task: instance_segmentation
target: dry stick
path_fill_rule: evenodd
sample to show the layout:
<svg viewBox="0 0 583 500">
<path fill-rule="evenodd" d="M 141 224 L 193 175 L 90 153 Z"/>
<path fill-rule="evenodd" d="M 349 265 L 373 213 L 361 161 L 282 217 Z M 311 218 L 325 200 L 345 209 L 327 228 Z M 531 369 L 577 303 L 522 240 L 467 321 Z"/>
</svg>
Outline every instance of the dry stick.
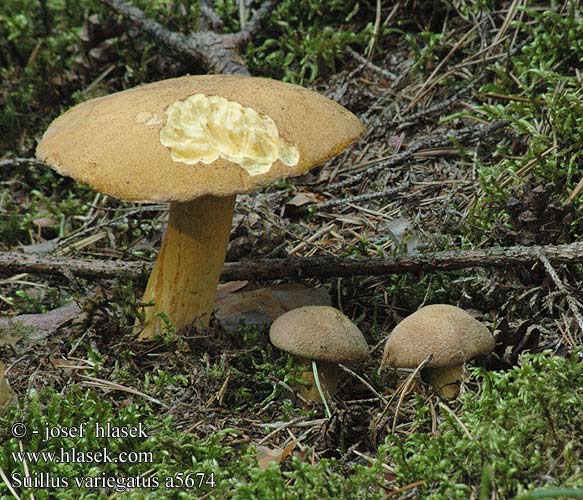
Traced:
<svg viewBox="0 0 583 500">
<path fill-rule="evenodd" d="M 399 416 L 400 409 L 405 397 L 415 378 L 431 361 L 434 355 L 430 354 L 411 372 L 411 373 L 402 385 L 399 392 L 400 393 L 395 410 L 393 417 L 391 433 L 395 433 L 396 428 Z M 384 363 L 384 356 L 381 364 L 381 368 Z"/>
<path fill-rule="evenodd" d="M 583 317 L 580 310 L 578 301 L 570 294 L 546 256 L 541 253 L 539 259 L 543 265 L 546 271 L 561 293 L 565 295 L 568 305 L 576 320 L 581 332 L 583 332 Z"/>
<path fill-rule="evenodd" d="M 357 61 L 368 69 L 392 81 L 397 80 L 398 76 L 390 71 L 386 69 L 380 67 L 376 65 L 349 47 L 346 47 L 345 51 L 352 57 Z"/>
<path fill-rule="evenodd" d="M 482 250 L 461 250 L 412 254 L 398 257 L 357 259 L 328 256 L 318 257 L 297 257 L 225 263 L 221 277 L 223 281 L 240 280 L 264 280 L 343 277 L 360 276 L 377 276 L 424 271 L 450 271 L 473 267 L 491 268 L 535 264 L 543 254 L 552 264 L 566 264 L 583 263 L 583 241 L 564 245 L 495 247 Z M 81 278 L 106 279 L 120 277 L 137 279 L 150 272 L 153 264 L 140 262 L 88 260 L 84 259 L 55 257 L 12 251 L 14 252 L 0 252 L 0 272 L 13 274 L 24 273 L 55 275 L 61 275 L 65 272 Z"/>
<path fill-rule="evenodd" d="M 411 146 L 405 150 L 392 156 L 388 160 L 378 163 L 364 171 L 352 176 L 345 180 L 329 185 L 327 189 L 331 190 L 343 188 L 357 183 L 368 177 L 375 172 L 382 170 L 387 170 L 408 162 L 414 160 L 414 154 L 423 149 L 440 148 L 451 147 L 453 141 L 464 144 L 462 143 L 477 141 L 493 133 L 497 130 L 506 127 L 509 123 L 508 121 L 500 120 L 491 123 L 485 126 L 481 125 L 469 127 L 459 130 L 453 131 L 448 135 L 431 136 L 421 140 Z"/>
<path fill-rule="evenodd" d="M 368 201 L 373 199 L 385 197 L 400 193 L 407 190 L 411 186 L 407 183 L 399 186 L 386 189 L 382 191 L 368 193 L 360 195 L 330 200 L 319 204 L 309 204 L 302 207 L 298 207 L 298 213 L 302 214 L 308 212 L 313 209 L 317 210 L 319 212 L 325 211 L 328 209 L 352 203 L 359 203 L 364 201 Z"/>
<path fill-rule="evenodd" d="M 186 35 L 182 33 L 172 31 L 150 18 L 140 9 L 122 0 L 100 0 L 100 2 L 107 6 L 115 12 L 125 17 L 134 25 L 168 47 L 177 54 L 203 64 L 207 66 L 211 72 L 219 74 L 237 74 L 246 75 L 250 74 L 237 49 L 249 40 L 258 30 L 263 20 L 273 7 L 273 2 L 268 0 L 258 9 L 254 16 L 247 24 L 245 29 L 235 34 L 220 34 L 214 31 L 200 31 Z M 204 11 L 210 15 L 210 7 Z"/>
<path fill-rule="evenodd" d="M 0 167 L 16 167 L 25 166 L 29 165 L 36 166 L 46 167 L 46 165 L 43 161 L 32 158 L 11 158 L 5 159 L 0 161 Z"/>
<path fill-rule="evenodd" d="M 472 33 L 477 29 L 479 25 L 475 25 L 467 31 L 454 45 L 450 50 L 446 56 L 440 62 L 435 68 L 431 74 L 427 79 L 419 90 L 405 109 L 404 112 L 405 113 L 414 107 L 419 101 L 424 94 L 425 90 L 429 87 L 433 79 L 439 72 L 444 65 L 463 44 Z"/>
<path fill-rule="evenodd" d="M 208 0 L 199 0 L 199 6 L 200 12 L 202 19 L 204 28 L 209 28 L 213 30 L 218 32 L 224 27 L 224 23 L 221 17 L 217 14 L 215 10 Z"/>
<path fill-rule="evenodd" d="M 483 79 L 485 75 L 483 75 L 471 81 L 461 89 L 451 96 L 445 99 L 441 100 L 436 104 L 426 108 L 418 112 L 404 116 L 402 120 L 394 121 L 388 125 L 393 124 L 397 125 L 397 131 L 401 131 L 415 124 L 420 120 L 428 116 L 429 115 L 441 112 L 459 102 L 461 98 L 470 91 L 474 89 L 475 85 Z"/>
<path fill-rule="evenodd" d="M 387 399 L 380 393 L 364 378 L 342 364 L 340 363 L 337 365 L 344 371 L 352 376 L 358 380 L 368 388 L 382 403 L 386 403 Z"/>
</svg>

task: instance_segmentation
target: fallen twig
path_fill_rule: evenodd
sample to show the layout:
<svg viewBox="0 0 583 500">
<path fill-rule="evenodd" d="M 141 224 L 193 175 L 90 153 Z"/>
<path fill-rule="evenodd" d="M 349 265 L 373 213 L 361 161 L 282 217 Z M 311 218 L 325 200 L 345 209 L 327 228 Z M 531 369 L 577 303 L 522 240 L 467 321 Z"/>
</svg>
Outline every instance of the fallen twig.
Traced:
<svg viewBox="0 0 583 500">
<path fill-rule="evenodd" d="M 131 23 L 181 56 L 206 65 L 212 73 L 223 74 L 237 74 L 246 75 L 250 74 L 238 51 L 239 46 L 249 41 L 254 34 L 258 31 L 262 21 L 273 8 L 273 2 L 268 0 L 259 8 L 254 16 L 247 24 L 246 28 L 238 33 L 232 34 L 223 34 L 212 31 L 202 31 L 186 34 L 172 31 L 149 17 L 140 9 L 133 5 L 122 0 L 99 0 L 105 5 L 117 13 L 122 15 Z M 205 2 L 203 9 L 206 19 L 212 27 L 218 26 L 219 20 L 209 4 Z"/>
<path fill-rule="evenodd" d="M 416 153 L 421 150 L 426 149 L 451 147 L 452 143 L 470 143 L 480 140 L 498 130 L 507 126 L 509 122 L 500 119 L 485 126 L 481 125 L 469 127 L 460 130 L 454 131 L 447 135 L 432 136 L 419 141 L 403 151 L 392 156 L 385 161 L 377 163 L 366 170 L 359 173 L 339 182 L 328 185 L 328 190 L 343 188 L 357 183 L 368 177 L 372 174 L 382 170 L 387 170 L 408 162 L 414 160 Z"/>
<path fill-rule="evenodd" d="M 273 280 L 287 278 L 320 278 L 362 276 L 373 276 L 422 271 L 448 271 L 474 267 L 490 268 L 523 265 L 533 265 L 539 261 L 541 254 L 554 264 L 570 264 L 583 262 L 583 241 L 564 245 L 495 247 L 482 250 L 458 250 L 409 254 L 397 257 L 356 259 L 330 256 L 316 257 L 297 257 L 225 263 L 221 278 L 226 281 L 237 280 Z M 105 279 L 120 277 L 135 279 L 150 272 L 153 264 L 140 262 L 89 260 L 85 259 L 56 257 L 12 251 L 13 252 L 0 252 L 0 274 L 32 273 L 54 275 L 61 275 L 65 272 L 81 278 Z"/>
<path fill-rule="evenodd" d="M 386 69 L 380 67 L 374 64 L 366 58 L 360 54 L 349 47 L 346 47 L 346 52 L 357 61 L 364 66 L 370 70 L 381 75 L 382 76 L 391 80 L 392 81 L 397 80 L 398 76 Z"/>
<path fill-rule="evenodd" d="M 367 193 L 351 197 L 337 198 L 339 199 L 332 199 L 322 203 L 314 205 L 306 205 L 300 208 L 299 213 L 309 212 L 311 208 L 317 211 L 325 211 L 325 210 L 343 205 L 347 205 L 351 203 L 360 203 L 374 199 L 386 197 L 400 193 L 406 190 L 411 186 L 407 183 L 401 185 L 389 188 L 382 191 Z"/>
<path fill-rule="evenodd" d="M 542 263 L 547 273 L 560 291 L 565 297 L 568 305 L 576 320 L 581 332 L 583 332 L 583 316 L 579 307 L 580 304 L 567 289 L 559 277 L 546 255 L 542 254 L 538 257 Z"/>
<path fill-rule="evenodd" d="M 47 165 L 43 161 L 32 158 L 7 158 L 9 159 L 0 160 L 0 168 L 10 166 L 10 167 L 31 165 L 36 166 L 46 167 Z"/>
</svg>

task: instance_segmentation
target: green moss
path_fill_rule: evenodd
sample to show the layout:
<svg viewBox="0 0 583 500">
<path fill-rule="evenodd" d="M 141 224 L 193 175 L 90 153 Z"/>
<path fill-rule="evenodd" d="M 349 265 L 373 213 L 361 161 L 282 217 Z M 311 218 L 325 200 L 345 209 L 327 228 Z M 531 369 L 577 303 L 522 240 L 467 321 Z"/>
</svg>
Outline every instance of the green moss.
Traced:
<svg viewBox="0 0 583 500">
<path fill-rule="evenodd" d="M 22 411 L 14 408 L 0 420 L 0 466 L 9 478 L 15 473 L 24 474 L 24 466 L 13 458 L 13 452 L 21 451 L 19 440 L 9 435 L 14 422 L 23 422 L 30 431 L 55 426 L 77 427 L 84 422 L 91 431 L 96 424 L 116 426 L 142 426 L 149 437 L 99 439 L 89 432 L 83 437 L 56 437 L 46 442 L 29 432 L 21 441 L 24 451 L 59 453 L 61 448 L 88 452 L 107 447 L 110 453 L 133 452 L 151 460 L 147 463 L 104 464 L 40 462 L 35 464 L 28 460 L 28 468 L 35 474 L 45 473 L 73 481 L 73 477 L 156 477 L 161 486 L 124 492 L 123 498 L 191 498 L 208 494 L 211 499 L 267 500 L 318 499 L 379 499 L 394 489 L 422 481 L 418 486 L 418 497 L 434 500 L 467 499 L 471 493 L 496 491 L 498 499 L 509 499 L 543 485 L 547 494 L 551 488 L 583 488 L 583 475 L 580 469 L 583 439 L 583 363 L 576 357 L 564 358 L 543 354 L 523 357 L 519 366 L 508 372 L 472 371 L 472 378 L 480 390 L 466 393 L 455 410 L 458 420 L 441 408 L 437 435 L 430 435 L 431 416 L 428 405 L 420 399 L 416 402 L 415 433 L 391 435 L 378 451 L 378 458 L 368 466 L 347 466 L 333 459 L 319 461 L 313 464 L 295 457 L 279 466 L 273 464 L 266 469 L 258 468 L 254 447 L 232 444 L 240 431 L 227 429 L 205 438 L 176 429 L 170 417 L 160 417 L 160 407 L 133 403 L 115 407 L 94 393 L 72 386 L 62 395 L 53 390 L 29 396 Z M 36 489 L 16 488 L 23 499 L 33 491 L 36 498 L 103 498 L 113 489 L 44 488 Z M 183 385 L 184 381 L 160 372 L 151 379 L 152 384 L 168 383 Z M 165 482 L 168 477 L 183 481 L 188 475 L 191 488 L 166 489 Z M 0 485 L 0 499 L 12 498 L 5 484 Z M 387 464 L 394 469 L 394 478 L 385 477 L 383 467 Z M 191 484 L 196 473 L 203 473 L 200 488 Z"/>
<path fill-rule="evenodd" d="M 506 120 L 510 122 L 506 137 L 496 147 L 490 160 L 477 164 L 481 187 L 481 192 L 461 232 L 476 245 L 497 236 L 496 227 L 501 223 L 511 230 L 520 231 L 506 205 L 511 196 L 522 198 L 520 189 L 529 182 L 536 185 L 546 185 L 551 193 L 550 200 L 562 205 L 581 178 L 579 166 L 581 159 L 580 145 L 583 139 L 583 110 L 580 78 L 575 70 L 583 60 L 583 22 L 573 2 L 569 2 L 567 11 L 560 13 L 550 10 L 539 12 L 525 8 L 523 22 L 513 23 L 526 41 L 520 51 L 508 60 L 508 64 L 496 63 L 491 66 L 492 80 L 480 89 L 485 102 L 476 108 L 478 117 L 487 121 Z M 573 239 L 581 232 L 580 222 L 574 222 L 568 231 Z M 579 207 L 582 201 L 580 196 L 574 203 Z M 500 97 L 487 98 L 487 94 Z M 520 171 L 529 164 L 527 171 Z"/>
<path fill-rule="evenodd" d="M 567 359 L 547 354 L 523 357 L 519 366 L 507 372 L 488 372 L 476 369 L 472 372 L 480 388 L 479 393 L 467 392 L 461 400 L 461 405 L 456 411 L 460 421 L 453 418 L 448 412 L 442 411 L 438 434 L 433 436 L 427 433 L 431 423 L 429 409 L 423 401 L 417 401 L 417 425 L 424 429 L 403 437 L 396 435 L 390 436 L 381 451 L 394 462 L 396 475 L 403 486 L 424 479 L 420 497 L 435 500 L 467 499 L 472 491 L 477 491 L 484 475 L 488 480 L 487 489 L 495 490 L 498 498 L 509 498 L 541 485 L 554 486 L 583 487 L 583 476 L 580 467 L 583 456 L 583 362 L 576 357 Z"/>
<path fill-rule="evenodd" d="M 290 460 L 286 471 L 274 466 L 264 470 L 257 466 L 254 448 L 229 445 L 235 431 L 227 430 L 218 432 L 210 438 L 198 439 L 196 435 L 173 429 L 171 417 L 159 418 L 159 409 L 133 404 L 120 408 L 114 408 L 93 392 L 85 392 L 74 386 L 69 389 L 64 397 L 52 389 L 40 394 L 32 393 L 26 404 L 26 409 L 21 411 L 14 409 L 2 419 L 0 466 L 14 485 L 25 475 L 24 465 L 14 458 L 12 454 L 20 452 L 19 440 L 10 436 L 11 426 L 16 422 L 23 422 L 30 432 L 22 439 L 23 449 L 28 452 L 56 453 L 59 458 L 61 449 L 83 453 L 100 450 L 105 446 L 113 459 L 121 453 L 134 453 L 146 462 L 130 464 L 61 463 L 40 460 L 36 464 L 29 458 L 27 462 L 31 475 L 39 481 L 48 474 L 53 480 L 68 481 L 71 487 L 16 488 L 22 498 L 33 493 L 38 499 L 101 498 L 118 490 L 124 492 L 124 478 L 148 477 L 152 486 L 155 477 L 160 486 L 140 489 L 124 493 L 124 498 L 192 498 L 207 493 L 211 499 L 266 499 L 281 500 L 301 497 L 308 499 L 360 498 L 359 491 L 377 491 L 370 498 L 379 498 L 377 483 L 378 467 L 357 468 L 346 478 L 339 463 L 331 461 L 322 461 L 313 466 L 297 459 Z M 103 426 L 108 423 L 113 427 L 137 427 L 141 425 L 148 438 L 115 438 L 103 439 L 95 436 L 95 424 Z M 78 427 L 85 422 L 84 437 L 56 437 L 43 442 L 44 427 Z M 76 488 L 74 480 L 88 476 L 115 481 L 113 488 Z M 11 497 L 6 484 L 0 485 L 0 498 L 7 499 Z M 165 487 L 170 477 L 176 485 L 183 481 L 185 487 L 172 489 Z M 40 435 L 30 434 L 32 430 L 40 430 Z"/>
</svg>

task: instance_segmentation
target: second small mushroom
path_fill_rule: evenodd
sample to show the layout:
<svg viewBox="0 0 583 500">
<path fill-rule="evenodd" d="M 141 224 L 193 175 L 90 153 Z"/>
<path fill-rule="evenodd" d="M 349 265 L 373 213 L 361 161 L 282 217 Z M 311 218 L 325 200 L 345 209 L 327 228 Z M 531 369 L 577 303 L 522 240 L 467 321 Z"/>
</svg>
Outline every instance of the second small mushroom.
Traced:
<svg viewBox="0 0 583 500">
<path fill-rule="evenodd" d="M 270 340 L 277 347 L 299 358 L 298 362 L 306 368 L 302 377 L 310 383 L 307 388 L 301 390 L 300 394 L 306 399 L 312 401 L 321 401 L 314 379 L 312 370 L 310 366 L 312 361 L 317 362 L 317 370 L 322 387 L 332 396 L 336 391 L 338 376 L 338 363 L 362 361 L 368 358 L 369 352 L 368 346 L 360 330 L 341 312 L 333 307 L 325 306 L 304 306 L 287 312 L 275 320 L 270 329 Z"/>
<path fill-rule="evenodd" d="M 450 305 L 436 304 L 423 307 L 399 323 L 388 337 L 385 347 L 382 364 L 398 368 L 417 368 L 429 355 L 433 355 L 425 369 L 431 384 L 437 393 L 449 399 L 456 397 L 459 391 L 459 384 L 463 376 L 464 364 L 475 357 L 488 353 L 495 347 L 494 339 L 488 328 L 462 309 Z"/>
</svg>

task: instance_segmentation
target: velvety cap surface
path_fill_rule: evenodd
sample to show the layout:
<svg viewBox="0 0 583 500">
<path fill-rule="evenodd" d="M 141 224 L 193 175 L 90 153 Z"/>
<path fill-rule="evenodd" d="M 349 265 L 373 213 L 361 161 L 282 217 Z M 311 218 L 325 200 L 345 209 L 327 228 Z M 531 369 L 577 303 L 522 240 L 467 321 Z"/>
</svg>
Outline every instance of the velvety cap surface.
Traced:
<svg viewBox="0 0 583 500">
<path fill-rule="evenodd" d="M 437 304 L 423 307 L 399 323 L 390 334 L 386 342 L 383 359 L 383 363 L 395 367 L 414 368 L 424 361 L 429 354 L 434 355 L 427 367 L 442 367 L 461 364 L 475 357 L 489 352 L 493 349 L 495 344 L 494 339 L 488 328 L 478 321 L 465 311 L 454 306 Z"/>
<path fill-rule="evenodd" d="M 358 118 L 338 104 L 316 93 L 298 86 L 268 79 L 241 76 L 205 75 L 168 79 L 88 101 L 74 107 L 52 122 L 37 147 L 37 156 L 62 174 L 88 184 L 96 190 L 125 200 L 158 202 L 190 200 L 204 195 L 225 196 L 250 191 L 280 179 L 301 174 L 338 154 L 365 131 Z"/>
<path fill-rule="evenodd" d="M 327 306 L 305 306 L 287 312 L 278 318 L 272 325 L 270 331 L 270 340 L 276 347 L 301 358 L 333 362 L 343 362 L 358 361 L 366 359 L 369 353 L 368 346 L 360 330 L 343 314 L 337 309 Z"/>
</svg>

